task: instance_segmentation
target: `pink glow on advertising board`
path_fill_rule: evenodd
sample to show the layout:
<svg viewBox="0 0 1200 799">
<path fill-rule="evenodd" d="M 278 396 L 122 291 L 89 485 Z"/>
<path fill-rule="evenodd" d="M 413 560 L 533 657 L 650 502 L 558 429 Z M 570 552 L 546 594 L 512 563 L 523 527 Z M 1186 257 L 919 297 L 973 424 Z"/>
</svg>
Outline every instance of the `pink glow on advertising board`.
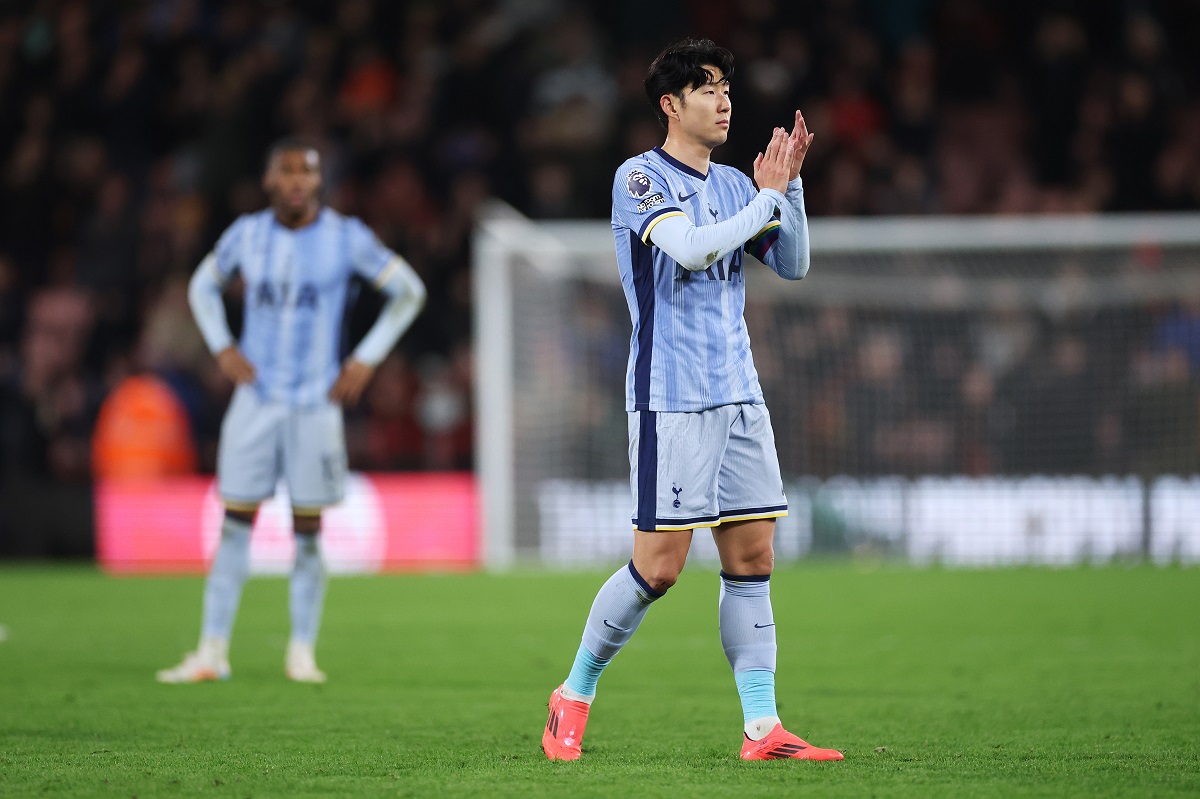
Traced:
<svg viewBox="0 0 1200 799">
<path fill-rule="evenodd" d="M 322 531 L 323 551 L 328 568 L 335 573 L 372 573 L 389 571 L 468 570 L 478 567 L 480 554 L 477 494 L 472 473 L 417 473 L 413 474 L 352 474 L 347 482 L 345 501 L 323 513 Z M 102 568 L 112 573 L 199 573 L 205 571 L 217 544 L 223 510 L 212 477 L 188 477 L 148 482 L 102 481 L 96 487 L 97 556 Z M 293 551 L 290 506 L 282 483 L 276 496 L 261 505 L 252 540 L 252 570 L 257 573 L 285 573 L 290 567 Z"/>
</svg>

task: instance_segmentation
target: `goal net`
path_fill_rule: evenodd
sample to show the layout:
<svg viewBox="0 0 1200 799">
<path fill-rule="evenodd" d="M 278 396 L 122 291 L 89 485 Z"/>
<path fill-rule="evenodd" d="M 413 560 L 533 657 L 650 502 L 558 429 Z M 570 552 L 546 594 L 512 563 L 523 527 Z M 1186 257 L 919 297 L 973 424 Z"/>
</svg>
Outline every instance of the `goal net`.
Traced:
<svg viewBox="0 0 1200 799">
<path fill-rule="evenodd" d="M 757 264 L 747 266 L 747 318 L 754 357 L 774 427 L 791 512 L 777 527 L 776 554 L 782 561 L 812 553 L 851 553 L 957 565 L 1060 564 L 1128 559 L 1200 560 L 1200 215 L 1114 215 L 1066 218 L 811 220 L 812 268 L 805 280 L 787 283 Z M 531 561 L 560 567 L 607 563 L 628 557 L 632 539 L 624 381 L 631 325 L 618 277 L 608 222 L 531 222 L 502 207 L 479 223 L 475 243 L 477 456 L 486 560 L 492 567 Z M 696 535 L 692 557 L 715 558 L 710 535 Z"/>
</svg>

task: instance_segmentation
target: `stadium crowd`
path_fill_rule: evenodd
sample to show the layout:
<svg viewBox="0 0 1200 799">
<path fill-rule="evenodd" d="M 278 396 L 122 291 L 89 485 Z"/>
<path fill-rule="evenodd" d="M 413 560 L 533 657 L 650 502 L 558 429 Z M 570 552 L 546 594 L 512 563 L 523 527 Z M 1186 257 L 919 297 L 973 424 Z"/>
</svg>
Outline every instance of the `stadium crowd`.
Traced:
<svg viewBox="0 0 1200 799">
<path fill-rule="evenodd" d="M 53 503 L 39 487 L 86 486 L 93 476 L 95 423 L 105 398 L 132 375 L 151 374 L 168 385 L 186 413 L 195 469 L 213 468 L 217 427 L 229 393 L 191 320 L 185 297 L 186 279 L 231 219 L 265 204 L 258 182 L 267 145 L 284 134 L 303 135 L 322 146 L 328 204 L 361 218 L 414 265 L 430 290 L 427 309 L 379 371 L 361 407 L 347 414 L 351 465 L 363 469 L 451 469 L 471 467 L 470 232 L 481 203 L 495 195 L 533 217 L 608 217 L 612 168 L 662 139 L 640 86 L 645 65 L 664 43 L 684 35 L 711 36 L 736 53 L 735 133 L 717 157 L 746 169 L 771 130 L 799 106 L 817 136 L 804 171 L 809 215 L 1044 213 L 1200 209 L 1200 54 L 1191 41 L 1200 13 L 1192 2 L 1075 5 L 1027 0 L 996 4 L 973 0 L 671 1 L 457 0 L 395 3 L 382 0 L 155 0 L 144 3 L 29 0 L 0 8 L 0 396 L 0 494 Z M 885 336 L 846 356 L 855 376 L 833 393 L 811 397 L 813 420 L 881 408 L 903 362 Z M 963 437 L 993 424 L 995 387 L 962 354 L 935 349 L 923 362 L 965 405 Z M 937 430 L 892 436 L 827 459 L 818 425 L 805 440 L 780 444 L 802 454 L 790 469 L 885 469 L 887 451 L 912 454 L 911 441 L 938 441 Z M 1031 363 L 1048 396 L 1067 404 L 1081 349 L 1105 343 L 1063 338 L 1047 363 Z M 928 469 L 974 471 L 1027 468 L 1021 462 L 986 453 L 928 462 Z M 349 336 L 361 335 L 378 305 L 367 291 L 349 318 Z M 1194 353 L 1190 365 L 1145 365 L 1146 380 L 1179 369 L 1190 386 L 1200 374 Z M 813 323 L 828 333 L 852 324 L 832 310 Z M 1110 427 L 1137 425 L 1117 413 Z"/>
</svg>

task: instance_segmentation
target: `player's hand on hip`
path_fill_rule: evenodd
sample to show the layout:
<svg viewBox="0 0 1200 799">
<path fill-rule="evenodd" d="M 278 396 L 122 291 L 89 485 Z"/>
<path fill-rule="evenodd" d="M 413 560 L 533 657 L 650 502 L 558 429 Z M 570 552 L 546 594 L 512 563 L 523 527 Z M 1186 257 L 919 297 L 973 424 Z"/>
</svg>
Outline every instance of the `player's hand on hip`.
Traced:
<svg viewBox="0 0 1200 799">
<path fill-rule="evenodd" d="M 216 354 L 216 359 L 219 367 L 223 374 L 236 384 L 240 384 L 253 382 L 256 374 L 254 367 L 244 356 L 236 346 L 232 345 Z"/>
<path fill-rule="evenodd" d="M 370 380 L 376 367 L 364 363 L 353 358 L 349 358 L 345 361 L 338 377 L 329 393 L 329 398 L 333 401 L 344 406 L 352 406 L 357 403 Z"/>
<path fill-rule="evenodd" d="M 816 134 L 809 132 L 801 112 L 798 109 L 795 113 L 795 124 L 789 139 L 792 145 L 792 162 L 788 180 L 795 180 L 799 175 L 805 157 Z"/>
<path fill-rule="evenodd" d="M 791 139 L 784 128 L 776 128 L 765 151 L 760 153 L 754 163 L 754 179 L 760 189 L 772 189 L 785 193 L 789 181 L 793 158 Z"/>
</svg>

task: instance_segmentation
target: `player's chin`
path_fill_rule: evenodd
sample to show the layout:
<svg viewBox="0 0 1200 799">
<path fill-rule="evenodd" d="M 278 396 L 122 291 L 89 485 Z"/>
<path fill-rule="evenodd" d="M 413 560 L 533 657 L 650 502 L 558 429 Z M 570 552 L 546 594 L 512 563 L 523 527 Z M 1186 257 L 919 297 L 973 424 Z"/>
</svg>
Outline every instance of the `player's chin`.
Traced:
<svg viewBox="0 0 1200 799">
<path fill-rule="evenodd" d="M 726 142 L 728 138 L 728 129 L 718 128 L 712 135 L 708 141 L 708 145 L 710 149 L 714 148 Z"/>
</svg>

